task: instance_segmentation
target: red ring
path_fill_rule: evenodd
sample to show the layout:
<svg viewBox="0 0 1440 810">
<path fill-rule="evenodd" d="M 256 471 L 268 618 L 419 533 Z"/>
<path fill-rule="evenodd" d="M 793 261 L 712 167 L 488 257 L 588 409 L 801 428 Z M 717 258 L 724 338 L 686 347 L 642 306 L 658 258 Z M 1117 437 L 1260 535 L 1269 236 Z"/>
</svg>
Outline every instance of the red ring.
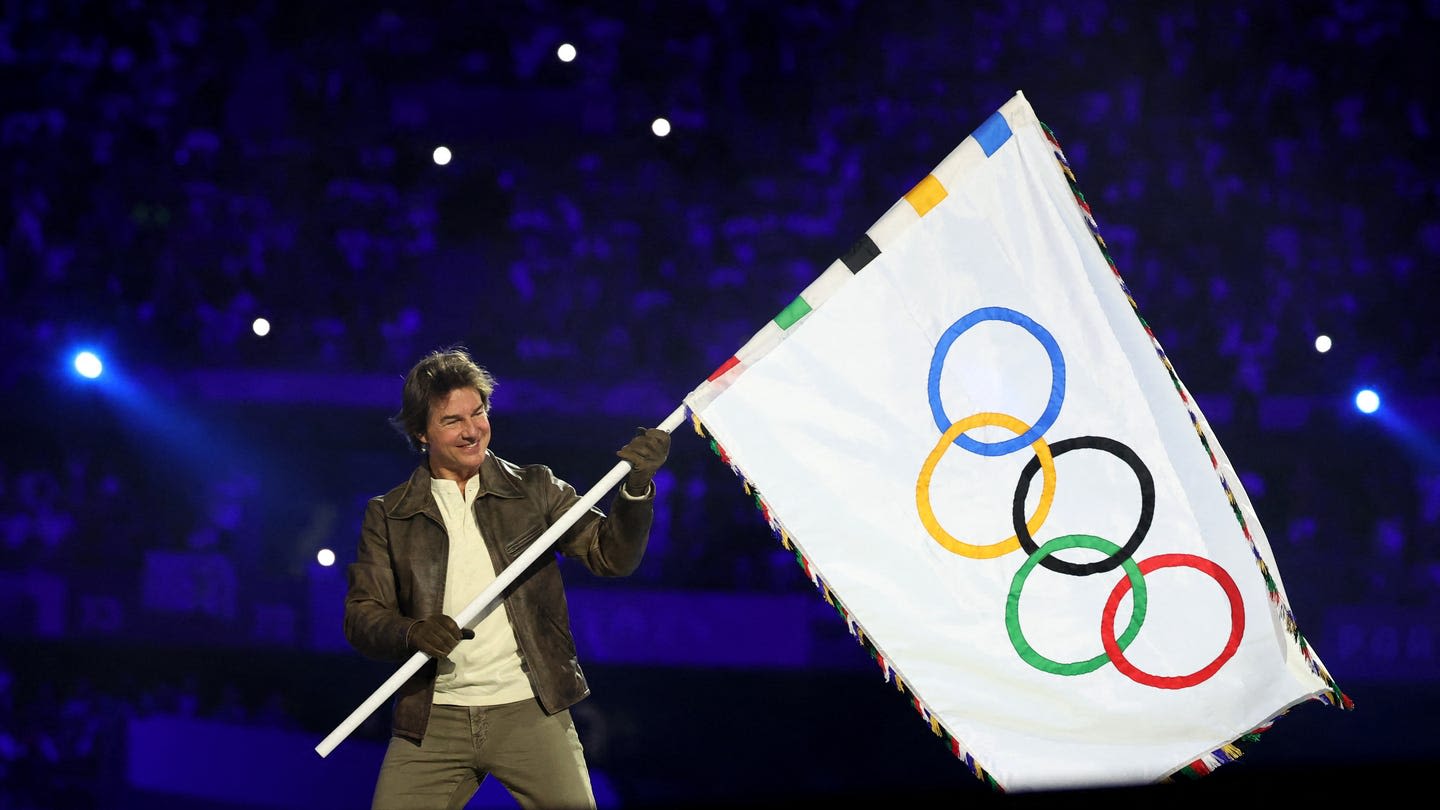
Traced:
<svg viewBox="0 0 1440 810">
<path fill-rule="evenodd" d="M 1230 635 L 1222 651 L 1211 663 L 1189 675 L 1171 676 L 1152 675 L 1141 670 L 1126 659 L 1114 635 L 1114 621 L 1121 599 L 1131 588 L 1128 577 L 1122 577 L 1112 591 L 1103 610 L 1100 631 L 1103 646 L 1111 661 L 1119 671 L 1138 683 L 1166 689 L 1182 689 L 1201 683 L 1213 675 L 1236 653 L 1244 631 L 1245 619 L 1241 595 L 1234 581 L 1224 569 L 1210 560 L 1194 555 L 1174 553 L 1154 556 L 1138 563 L 1142 575 L 1160 568 L 1183 566 L 1195 568 L 1215 580 L 1225 592 L 1229 601 L 1232 626 Z"/>
</svg>

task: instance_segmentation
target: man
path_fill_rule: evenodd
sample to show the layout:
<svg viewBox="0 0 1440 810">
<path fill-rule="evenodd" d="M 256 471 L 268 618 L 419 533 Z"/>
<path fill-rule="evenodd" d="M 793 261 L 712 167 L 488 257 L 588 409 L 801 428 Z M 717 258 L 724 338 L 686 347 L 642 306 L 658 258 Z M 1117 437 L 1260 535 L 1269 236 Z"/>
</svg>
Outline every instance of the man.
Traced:
<svg viewBox="0 0 1440 810">
<path fill-rule="evenodd" d="M 425 355 L 408 373 L 402 389 L 402 407 L 390 422 L 426 458 L 406 482 L 367 503 L 356 562 L 349 566 L 344 629 L 351 646 L 369 658 L 397 663 L 421 650 L 433 659 L 398 689 L 393 703 L 392 734 L 373 792 L 373 810 L 464 807 L 487 775 L 495 775 L 525 809 L 596 806 L 583 750 L 568 709 L 590 693 L 577 659 L 556 555 L 544 554 L 508 587 L 502 599 L 471 628 L 459 628 L 453 618 L 580 499 L 576 490 L 542 465 L 516 465 L 491 454 L 489 410 L 496 380 L 460 347 Z M 663 430 L 643 428 L 616 454 L 632 466 L 606 513 L 591 507 L 556 540 L 556 548 L 599 576 L 627 576 L 640 564 L 653 520 L 654 474 L 667 458 L 671 436 Z"/>
</svg>

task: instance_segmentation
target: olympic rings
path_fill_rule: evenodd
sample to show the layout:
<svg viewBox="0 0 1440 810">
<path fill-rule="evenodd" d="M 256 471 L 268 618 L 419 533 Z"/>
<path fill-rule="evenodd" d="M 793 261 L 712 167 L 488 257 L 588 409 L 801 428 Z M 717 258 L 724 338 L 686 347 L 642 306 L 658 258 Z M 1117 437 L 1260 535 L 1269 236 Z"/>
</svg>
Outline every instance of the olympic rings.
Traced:
<svg viewBox="0 0 1440 810">
<path fill-rule="evenodd" d="M 1004 307 L 985 307 L 973 311 L 952 324 L 940 338 L 933 353 L 928 378 L 927 391 L 932 414 L 938 429 L 945 433 L 954 422 L 946 414 L 940 399 L 940 380 L 948 350 L 957 337 L 974 325 L 987 320 L 997 320 L 1016 324 L 1032 334 L 1047 352 L 1052 366 L 1052 386 L 1046 406 L 1041 415 L 1028 430 L 1012 439 L 996 443 L 977 441 L 961 434 L 952 439 L 962 448 L 983 456 L 998 456 L 1007 454 L 1032 443 L 1042 434 L 1047 431 L 1058 417 L 1065 393 L 1065 362 L 1058 343 L 1046 329 L 1024 314 Z"/>
<path fill-rule="evenodd" d="M 1112 453 L 1130 466 L 1139 482 L 1141 498 L 1141 514 L 1136 526 L 1125 546 L 1119 549 L 1117 554 L 1098 561 L 1084 564 L 1074 563 L 1046 556 L 1041 563 L 1047 568 L 1058 573 L 1082 576 L 1111 570 L 1133 555 L 1148 532 L 1154 515 L 1155 497 L 1153 477 L 1144 463 L 1132 449 L 1120 442 L 1105 437 L 1087 436 L 1058 441 L 1049 447 L 1052 456 L 1058 456 L 1075 449 L 1096 449 Z M 1035 472 L 1041 465 L 1037 457 L 1031 460 L 1021 472 L 1012 507 L 1012 518 L 1020 545 L 1029 554 L 1036 554 L 1037 548 L 1033 536 L 1034 528 L 1022 519 L 1030 482 Z M 1054 475 L 1053 466 L 1048 474 Z M 1046 497 L 1042 489 L 1042 499 Z"/>
<path fill-rule="evenodd" d="M 940 545 L 952 553 L 974 559 L 994 559 L 1022 547 L 1028 555 L 1012 579 L 1005 607 L 1005 623 L 1010 642 L 1022 660 L 1045 672 L 1064 676 L 1090 673 L 1110 661 L 1118 671 L 1139 684 L 1168 689 L 1184 689 L 1207 680 L 1237 653 L 1246 623 L 1240 591 L 1228 573 L 1216 563 L 1191 554 L 1163 554 L 1138 562 L 1133 557 L 1152 526 L 1157 498 L 1153 476 L 1137 452 L 1118 440 L 1097 436 L 1084 436 L 1048 443 L 1042 436 L 1057 421 L 1066 390 L 1065 364 L 1059 345 L 1049 331 L 1026 315 L 1004 307 L 978 308 L 956 321 L 941 336 L 932 355 L 926 386 L 931 413 L 943 435 L 924 461 L 916 484 L 916 506 L 923 526 Z M 982 412 L 951 422 L 940 400 L 940 380 L 946 357 L 955 340 L 971 327 L 988 319 L 1013 323 L 1027 330 L 1044 348 L 1051 362 L 1052 384 L 1047 404 L 1033 426 L 1004 413 Z M 1143 625 L 1149 603 L 1145 575 L 1162 567 L 1193 567 L 1218 582 L 1230 603 L 1231 633 L 1217 658 L 1195 672 L 1174 677 L 1145 673 L 1123 655 Z M 1105 451 L 1125 462 L 1136 475 L 1142 503 L 1136 526 L 1123 547 L 1097 536 L 1077 533 L 1060 536 L 1037 547 L 1034 536 L 1048 516 L 1053 504 L 1057 476 L 1054 457 L 1079 448 Z M 938 524 L 931 505 L 930 490 L 936 466 L 952 444 L 981 456 L 1003 456 L 1029 444 L 1035 454 L 1022 469 L 1012 502 L 1011 517 L 1016 535 L 984 546 L 955 538 Z M 1019 600 L 1025 581 L 1038 565 L 1066 575 L 1085 576 L 1124 567 L 1125 576 L 1113 587 L 1102 612 L 1100 632 L 1104 652 L 1083 661 L 1057 662 L 1042 655 L 1029 644 L 1020 626 Z M 1016 434 L 1013 439 L 984 443 L 964 435 L 967 431 L 983 426 L 1000 426 Z M 1108 555 L 1098 561 L 1081 564 L 1052 558 L 1056 552 L 1079 546 Z M 1125 593 L 1134 592 L 1131 617 L 1122 634 L 1115 636 L 1115 617 Z M 1042 472 L 1042 490 L 1034 513 L 1026 520 L 1023 511 L 1036 470 Z"/>
<path fill-rule="evenodd" d="M 1100 626 L 1101 639 L 1110 660 L 1118 670 L 1138 683 L 1166 689 L 1182 689 L 1205 681 L 1221 668 L 1236 653 L 1245 628 L 1245 616 L 1240 592 L 1235 582 L 1226 571 L 1214 562 L 1194 555 L 1174 553 L 1159 555 L 1146 559 L 1139 564 L 1140 573 L 1146 574 L 1161 568 L 1182 566 L 1194 568 L 1212 577 L 1226 593 L 1230 607 L 1231 631 L 1220 654 L 1206 666 L 1188 675 L 1174 676 L 1159 676 L 1144 672 L 1125 658 L 1122 651 L 1130 643 L 1124 635 L 1117 641 L 1113 633 L 1113 622 L 1120 600 L 1135 580 L 1131 578 L 1120 580 L 1112 591 L 1103 610 Z M 1136 589 L 1136 604 L 1140 604 L 1140 590 Z"/>
<path fill-rule="evenodd" d="M 1094 671 L 1108 661 L 1113 660 L 1120 650 L 1128 647 L 1138 633 L 1147 611 L 1147 590 L 1143 575 L 1143 567 L 1127 557 L 1119 558 L 1120 548 L 1111 542 L 1091 535 L 1073 534 L 1054 538 L 1031 555 L 1015 574 L 1007 598 L 1005 618 L 1007 631 L 1013 646 L 1023 660 L 1040 670 L 1058 675 L 1077 675 Z M 1069 663 L 1056 662 L 1037 653 L 1024 637 L 1019 623 L 1019 598 L 1026 578 L 1042 560 L 1057 551 L 1075 547 L 1091 548 L 1110 555 L 1109 559 L 1121 560 L 1127 575 L 1120 584 L 1129 583 L 1134 589 L 1135 595 L 1130 622 L 1118 641 L 1112 634 L 1104 652 L 1087 660 Z M 1113 605 L 1107 602 L 1106 624 L 1112 623 L 1119 601 L 1112 593 Z M 1110 652 L 1113 644 L 1115 652 Z"/>
<path fill-rule="evenodd" d="M 1030 428 L 1022 422 L 1006 414 L 981 412 L 956 422 L 947 429 L 922 466 L 916 489 L 917 507 L 922 523 L 937 542 L 953 553 L 975 559 L 988 559 L 1004 555 L 1020 547 L 1021 542 L 1017 535 L 989 545 L 975 545 L 955 538 L 939 525 L 930 503 L 929 488 L 935 467 L 956 436 L 975 427 L 990 425 L 1003 427 L 1023 436 Z M 1051 452 L 1044 439 L 1037 436 L 1031 444 L 1037 456 L 1030 462 L 1043 471 L 1041 496 L 1035 512 L 1028 524 L 1022 521 L 1020 525 L 1028 539 L 1045 520 L 1053 500 L 1056 476 Z"/>
</svg>

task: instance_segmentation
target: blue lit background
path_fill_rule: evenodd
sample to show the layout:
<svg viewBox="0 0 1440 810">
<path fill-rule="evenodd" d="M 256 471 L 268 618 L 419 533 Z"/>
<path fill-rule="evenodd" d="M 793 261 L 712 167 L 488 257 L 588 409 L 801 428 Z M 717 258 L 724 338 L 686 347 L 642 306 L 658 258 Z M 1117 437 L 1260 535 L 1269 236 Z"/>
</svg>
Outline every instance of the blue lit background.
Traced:
<svg viewBox="0 0 1440 810">
<path fill-rule="evenodd" d="M 416 460 L 387 426 L 403 373 L 423 351 L 462 341 L 498 376 L 494 449 L 515 461 L 545 461 L 582 489 L 609 469 L 636 425 L 656 423 L 1017 89 L 1058 136 L 1137 304 L 1238 467 L 1274 548 L 1297 619 L 1357 709 L 1301 706 L 1209 785 L 1417 783 L 1440 758 L 1429 721 L 1440 715 L 1440 450 L 1440 346 L 1432 312 L 1440 263 L 1437 2 L 1222 3 L 731 1 L 592 4 L 537 0 L 416 8 L 375 3 L 11 3 L 0 20 L 1 324 L 5 410 L 0 496 L 0 807 L 364 807 L 386 733 L 383 709 L 324 760 L 311 749 L 393 671 L 354 656 L 339 635 L 340 598 L 364 500 L 403 478 Z M 576 710 L 603 803 L 632 806 L 889 796 L 976 800 L 987 795 L 897 694 L 772 536 L 731 473 L 693 436 L 679 435 L 663 478 L 656 533 L 641 571 L 617 583 L 568 572 L 579 645 L 596 693 Z M 473 806 L 514 804 L 488 785 Z M 1373 414 L 1356 397 L 1363 385 L 1376 394 Z"/>
</svg>

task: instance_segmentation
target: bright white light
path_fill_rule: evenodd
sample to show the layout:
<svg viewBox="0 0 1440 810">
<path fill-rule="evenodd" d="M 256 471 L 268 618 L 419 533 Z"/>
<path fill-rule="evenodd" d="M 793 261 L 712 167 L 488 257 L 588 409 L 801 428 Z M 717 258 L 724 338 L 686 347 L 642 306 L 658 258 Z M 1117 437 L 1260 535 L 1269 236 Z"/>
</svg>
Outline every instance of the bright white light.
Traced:
<svg viewBox="0 0 1440 810">
<path fill-rule="evenodd" d="M 1314 346 L 1317 352 L 1322 353 L 1328 352 L 1332 347 L 1332 341 L 1330 337 L 1322 334 L 1316 337 L 1314 342 Z"/>
<path fill-rule="evenodd" d="M 322 566 L 329 567 L 335 563 L 336 557 L 335 553 L 330 548 L 323 548 L 317 552 L 316 558 L 318 563 Z"/>
<path fill-rule="evenodd" d="M 666 119 L 661 117 L 655 119 L 652 123 L 651 127 L 652 131 L 656 136 L 663 137 L 667 136 L 671 130 L 670 122 Z"/>
<path fill-rule="evenodd" d="M 575 59 L 577 54 L 576 48 L 571 43 L 563 43 L 558 48 L 556 52 L 557 57 L 563 62 L 569 63 Z"/>
<path fill-rule="evenodd" d="M 452 154 L 449 148 L 442 145 L 435 149 L 432 156 L 434 161 L 437 165 L 446 165 L 451 161 Z"/>
<path fill-rule="evenodd" d="M 255 335 L 263 337 L 269 333 L 271 328 L 271 323 L 265 318 L 261 317 L 255 319 L 252 323 L 252 330 Z"/>
<path fill-rule="evenodd" d="M 1377 392 L 1371 389 L 1363 389 L 1355 395 L 1355 405 L 1361 412 L 1369 414 L 1377 411 L 1380 405 L 1380 398 Z"/>
<path fill-rule="evenodd" d="M 89 379 L 94 379 L 100 376 L 103 370 L 103 364 L 98 356 L 89 351 L 82 351 L 76 355 L 73 362 L 76 372 Z"/>
</svg>

